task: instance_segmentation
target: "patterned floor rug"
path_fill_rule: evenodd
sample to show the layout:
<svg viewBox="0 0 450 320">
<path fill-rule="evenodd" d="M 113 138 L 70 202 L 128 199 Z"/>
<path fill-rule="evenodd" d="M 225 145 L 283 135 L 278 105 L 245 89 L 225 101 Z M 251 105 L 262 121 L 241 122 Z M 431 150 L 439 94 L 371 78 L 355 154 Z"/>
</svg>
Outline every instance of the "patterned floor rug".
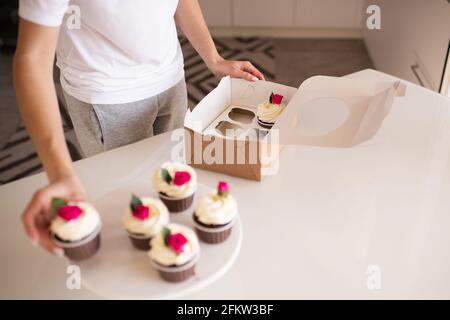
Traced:
<svg viewBox="0 0 450 320">
<path fill-rule="evenodd" d="M 4 184 L 33 174 L 42 171 L 42 166 L 24 126 L 21 124 L 0 151 L 0 184 Z M 262 71 L 268 80 L 274 80 L 275 69 L 274 56 L 274 48 L 273 43 L 270 39 L 254 38 L 216 38 L 215 43 L 221 55 L 226 59 L 239 60 L 249 60 Z M 180 40 L 183 50 L 185 61 L 186 80 L 188 89 L 189 106 L 193 107 L 209 92 L 216 86 L 218 81 L 209 71 L 201 59 L 186 39 L 182 38 Z M 74 161 L 80 159 L 80 154 L 78 145 L 70 119 L 64 107 L 63 101 L 60 101 L 60 107 L 66 140 L 71 156 Z"/>
</svg>

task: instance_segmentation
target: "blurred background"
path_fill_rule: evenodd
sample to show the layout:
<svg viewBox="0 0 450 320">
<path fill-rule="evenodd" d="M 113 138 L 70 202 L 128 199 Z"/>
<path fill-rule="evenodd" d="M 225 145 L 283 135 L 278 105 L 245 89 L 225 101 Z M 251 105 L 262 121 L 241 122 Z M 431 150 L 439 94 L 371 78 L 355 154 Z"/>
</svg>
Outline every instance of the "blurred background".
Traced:
<svg viewBox="0 0 450 320">
<path fill-rule="evenodd" d="M 314 75 L 341 76 L 368 68 L 372 68 L 404 79 L 450 97 L 450 60 L 449 56 L 450 22 L 450 0 L 223 0 L 199 0 L 218 49 L 224 58 L 239 60 L 243 59 L 252 61 L 270 80 L 297 87 L 307 78 Z M 1 0 L 0 6 L 0 184 L 10 182 L 40 171 L 41 165 L 18 113 L 11 80 L 11 63 L 16 41 L 17 23 L 17 0 Z M 179 35 L 184 54 L 189 100 L 191 108 L 206 94 L 215 87 L 217 81 L 209 71 L 184 37 Z M 60 95 L 60 105 L 67 141 L 73 160 L 80 158 L 76 139 L 64 106 L 64 101 Z M 371 4 L 379 7 L 380 29 L 369 29 L 368 24 L 374 12 L 368 9 Z M 59 92 L 58 70 L 55 68 L 55 84 Z"/>
</svg>

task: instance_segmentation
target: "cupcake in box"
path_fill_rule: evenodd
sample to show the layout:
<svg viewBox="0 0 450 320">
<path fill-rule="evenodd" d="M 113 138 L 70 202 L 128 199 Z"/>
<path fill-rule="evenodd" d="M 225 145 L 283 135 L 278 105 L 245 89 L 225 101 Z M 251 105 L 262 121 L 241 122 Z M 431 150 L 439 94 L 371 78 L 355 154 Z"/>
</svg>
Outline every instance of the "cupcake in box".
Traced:
<svg viewBox="0 0 450 320">
<path fill-rule="evenodd" d="M 284 95 L 271 93 L 270 97 L 268 102 L 265 102 L 258 105 L 257 110 L 257 120 L 258 124 L 264 128 L 268 129 L 272 128 L 272 127 L 285 108 L 284 102 L 282 104 L 283 96 Z"/>
<path fill-rule="evenodd" d="M 54 198 L 52 201 L 52 208 L 57 214 L 51 222 L 50 228 L 51 238 L 56 245 L 64 250 L 65 255 L 72 260 L 82 260 L 90 257 L 96 253 L 100 246 L 100 238 L 101 222 L 100 217 L 96 209 L 90 204 L 86 202 L 77 202 L 67 201 L 63 199 Z"/>
<path fill-rule="evenodd" d="M 229 184 L 223 181 L 219 181 L 217 189 L 202 197 L 197 204 L 193 217 L 195 228 L 200 239 L 205 242 L 213 244 L 223 242 L 229 237 L 238 212 L 238 208 L 237 203 L 233 196 L 229 193 Z"/>
<path fill-rule="evenodd" d="M 186 280 L 195 274 L 195 267 L 200 255 L 200 248 L 197 236 L 193 230 L 187 227 L 177 224 L 171 223 L 162 229 L 160 233 L 151 240 L 151 248 L 148 254 L 153 265 L 164 280 L 171 282 L 180 282 Z"/>
<path fill-rule="evenodd" d="M 126 210 L 122 220 L 124 227 L 128 233 L 129 236 L 132 243 L 137 249 L 144 250 L 150 250 L 150 242 L 151 238 L 161 231 L 162 227 L 169 223 L 169 215 L 168 210 L 164 204 L 160 200 L 147 197 L 141 199 L 133 194 L 130 203 Z"/>
<path fill-rule="evenodd" d="M 183 211 L 189 208 L 192 204 L 197 184 L 197 177 L 193 168 L 187 165 L 180 163 L 176 163 L 166 162 L 156 171 L 153 177 L 153 184 L 161 199 L 167 207 L 169 211 L 174 213 Z"/>
</svg>

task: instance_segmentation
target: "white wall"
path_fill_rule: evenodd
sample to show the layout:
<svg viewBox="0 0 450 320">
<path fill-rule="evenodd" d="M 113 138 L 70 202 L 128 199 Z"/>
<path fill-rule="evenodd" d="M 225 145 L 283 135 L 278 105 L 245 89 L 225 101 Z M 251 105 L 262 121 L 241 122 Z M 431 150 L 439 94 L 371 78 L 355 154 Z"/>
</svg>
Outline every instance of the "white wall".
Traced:
<svg viewBox="0 0 450 320">
<path fill-rule="evenodd" d="M 253 32 L 258 36 L 261 32 L 273 36 L 287 34 L 300 36 L 307 35 L 309 31 L 314 36 L 327 36 L 327 32 L 331 36 L 342 34 L 348 34 L 352 36 L 361 36 L 360 28 L 363 0 L 199 0 L 206 19 L 213 32 L 217 30 L 233 30 L 238 33 L 242 32 L 246 33 Z"/>
</svg>

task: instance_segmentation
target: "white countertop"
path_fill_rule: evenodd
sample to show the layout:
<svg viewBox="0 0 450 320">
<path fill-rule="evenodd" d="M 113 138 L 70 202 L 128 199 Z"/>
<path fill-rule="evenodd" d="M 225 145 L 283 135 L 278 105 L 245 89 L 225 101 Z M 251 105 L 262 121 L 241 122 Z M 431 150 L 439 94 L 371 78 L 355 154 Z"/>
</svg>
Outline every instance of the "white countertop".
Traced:
<svg viewBox="0 0 450 320">
<path fill-rule="evenodd" d="M 248 298 L 252 299 L 357 298 L 450 298 L 450 99 L 407 82 L 407 97 L 395 99 L 393 107 L 376 136 L 368 142 L 349 149 L 286 146 L 281 153 L 279 174 L 267 177 L 262 183 L 235 178 L 227 178 L 234 187 L 234 194 L 239 202 L 243 231 L 242 249 L 235 264 L 225 276 L 206 288 L 186 298 Z M 86 289 L 66 290 L 66 269 L 64 261 L 33 247 L 26 237 L 21 225 L 20 216 L 34 190 L 46 183 L 45 175 L 39 174 L 0 187 L 1 214 L 0 219 L 0 298 L 97 298 Z M 170 134 L 165 134 L 74 163 L 91 197 L 110 188 L 145 161 L 154 161 L 166 153 L 168 159 L 171 147 Z M 377 290 L 368 290 L 367 283 L 369 266 L 376 266 L 380 272 L 381 288 Z M 383 80 L 391 77 L 372 70 L 365 70 L 349 76 L 360 79 Z M 214 185 L 220 176 L 214 173 L 198 170 L 199 180 L 206 185 Z"/>
</svg>

